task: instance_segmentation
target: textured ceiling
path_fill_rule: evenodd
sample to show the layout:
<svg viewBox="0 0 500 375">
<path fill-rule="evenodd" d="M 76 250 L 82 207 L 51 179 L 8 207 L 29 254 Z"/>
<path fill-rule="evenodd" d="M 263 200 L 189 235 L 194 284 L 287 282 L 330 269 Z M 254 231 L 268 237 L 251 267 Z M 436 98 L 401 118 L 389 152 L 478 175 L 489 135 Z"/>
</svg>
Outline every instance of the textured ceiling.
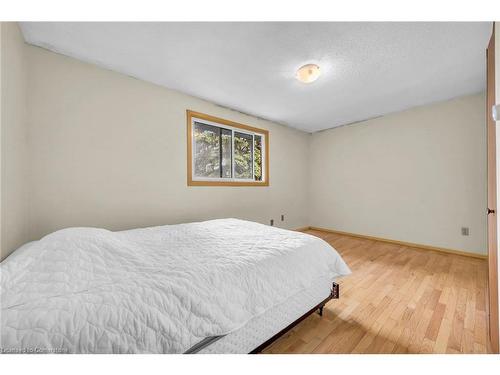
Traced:
<svg viewBox="0 0 500 375">
<path fill-rule="evenodd" d="M 107 68 L 211 101 L 224 106 L 311 132 L 346 124 L 416 106 L 485 90 L 485 50 L 491 31 L 490 23 L 278 23 L 62 23 L 20 23 L 27 42 Z M 299 83 L 294 77 L 297 68 L 310 61 L 321 66 L 322 76 L 312 84 Z"/>
</svg>

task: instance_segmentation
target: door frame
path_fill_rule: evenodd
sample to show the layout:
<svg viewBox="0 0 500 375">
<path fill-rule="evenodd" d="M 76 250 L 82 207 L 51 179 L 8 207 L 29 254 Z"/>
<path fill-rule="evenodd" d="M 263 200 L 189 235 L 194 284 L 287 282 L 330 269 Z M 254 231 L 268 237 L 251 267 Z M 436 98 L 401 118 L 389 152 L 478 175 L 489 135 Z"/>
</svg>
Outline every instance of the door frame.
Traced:
<svg viewBox="0 0 500 375">
<path fill-rule="evenodd" d="M 487 67 L 487 85 L 486 112 L 487 134 L 487 159 L 488 163 L 487 167 L 488 207 L 488 289 L 489 336 L 492 350 L 495 354 L 499 352 L 499 335 L 498 292 L 498 254 L 497 231 L 497 201 L 496 140 L 496 124 L 492 117 L 491 108 L 496 104 L 495 91 L 495 28 L 493 23 L 493 29 L 486 53 Z"/>
</svg>

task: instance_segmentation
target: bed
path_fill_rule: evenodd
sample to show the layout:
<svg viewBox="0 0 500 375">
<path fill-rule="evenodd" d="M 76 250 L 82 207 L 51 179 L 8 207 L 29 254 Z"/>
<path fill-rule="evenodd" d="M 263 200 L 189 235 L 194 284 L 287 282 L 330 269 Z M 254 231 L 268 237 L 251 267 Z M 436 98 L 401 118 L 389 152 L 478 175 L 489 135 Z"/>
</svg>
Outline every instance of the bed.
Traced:
<svg viewBox="0 0 500 375">
<path fill-rule="evenodd" d="M 314 236 L 236 219 L 220 219 L 203 222 L 145 228 L 116 232 L 95 228 L 69 228 L 55 232 L 16 251 L 0 264 L 0 348 L 3 352 L 68 353 L 245 353 L 258 351 L 264 343 L 330 298 L 332 284 L 337 278 L 349 274 L 350 270 L 337 252 L 326 242 Z"/>
</svg>

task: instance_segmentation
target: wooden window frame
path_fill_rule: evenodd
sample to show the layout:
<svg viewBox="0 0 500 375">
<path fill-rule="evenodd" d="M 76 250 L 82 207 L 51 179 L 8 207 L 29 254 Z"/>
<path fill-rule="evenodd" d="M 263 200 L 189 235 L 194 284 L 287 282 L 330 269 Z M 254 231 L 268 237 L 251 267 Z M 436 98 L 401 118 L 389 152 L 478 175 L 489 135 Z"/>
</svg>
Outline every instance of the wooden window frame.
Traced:
<svg viewBox="0 0 500 375">
<path fill-rule="evenodd" d="M 270 131 L 242 124 L 191 110 L 186 110 L 187 126 L 187 186 L 269 186 L 269 132 Z M 196 119 L 214 124 L 214 126 L 220 125 L 222 127 L 227 126 L 231 128 L 254 133 L 262 136 L 264 156 L 262 163 L 262 181 L 220 180 L 214 179 L 206 180 L 193 178 L 193 119 Z"/>
</svg>

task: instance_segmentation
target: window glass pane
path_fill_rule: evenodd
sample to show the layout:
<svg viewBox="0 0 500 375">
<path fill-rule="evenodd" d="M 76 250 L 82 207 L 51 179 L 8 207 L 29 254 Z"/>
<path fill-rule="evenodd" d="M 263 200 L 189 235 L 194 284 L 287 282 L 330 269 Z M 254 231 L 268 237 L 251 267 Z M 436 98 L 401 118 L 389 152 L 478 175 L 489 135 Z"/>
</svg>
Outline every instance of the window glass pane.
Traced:
<svg viewBox="0 0 500 375">
<path fill-rule="evenodd" d="M 193 177 L 200 179 L 225 179 L 229 180 L 233 179 L 255 181 L 260 182 L 264 180 L 264 173 L 263 169 L 264 163 L 263 157 L 264 137 L 262 134 L 248 134 L 242 131 L 232 130 L 226 128 L 222 126 L 207 124 L 196 119 L 193 123 L 193 137 L 192 141 L 193 157 L 192 163 L 193 169 Z"/>
<path fill-rule="evenodd" d="M 253 179 L 253 163 L 252 159 L 253 155 L 253 136 L 247 134 L 241 133 L 234 131 L 234 162 L 235 178 L 244 179 Z"/>
<path fill-rule="evenodd" d="M 254 135 L 254 176 L 256 181 L 262 181 L 262 137 L 259 135 Z"/>
<path fill-rule="evenodd" d="M 227 178 L 232 178 L 232 134 L 231 130 L 221 128 L 222 142 L 222 177 Z"/>
<path fill-rule="evenodd" d="M 221 172 L 220 167 L 220 161 L 221 157 L 220 152 L 220 128 L 196 122 L 194 124 L 194 175 L 197 177 L 220 177 Z"/>
</svg>

